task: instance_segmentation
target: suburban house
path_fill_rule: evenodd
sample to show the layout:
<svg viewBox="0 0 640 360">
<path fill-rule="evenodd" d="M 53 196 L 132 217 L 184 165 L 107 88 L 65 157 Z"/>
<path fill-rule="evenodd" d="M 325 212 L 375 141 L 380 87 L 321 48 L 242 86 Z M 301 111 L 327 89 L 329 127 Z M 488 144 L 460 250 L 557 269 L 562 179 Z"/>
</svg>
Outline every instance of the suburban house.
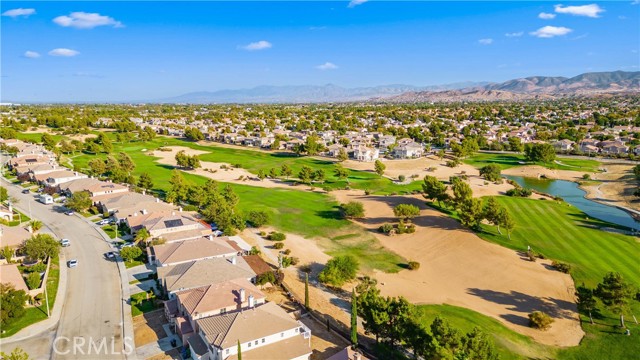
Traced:
<svg viewBox="0 0 640 360">
<path fill-rule="evenodd" d="M 49 173 L 37 175 L 33 177 L 35 181 L 43 185 L 50 187 L 56 187 L 64 183 L 71 181 L 88 177 L 87 175 L 65 169 L 60 169 L 62 170 L 54 171 Z"/>
<path fill-rule="evenodd" d="M 393 149 L 392 154 L 393 158 L 404 159 L 417 158 L 424 155 L 424 147 L 420 144 L 413 141 L 401 143 Z"/>
<path fill-rule="evenodd" d="M 7 226 L 0 224 L 0 248 L 3 248 L 7 246 L 12 249 L 16 249 L 26 240 L 30 238 L 33 234 L 26 228 L 19 226 Z"/>
<path fill-rule="evenodd" d="M 361 146 L 356 147 L 353 152 L 353 157 L 355 160 L 362 161 L 373 161 L 378 159 L 379 157 L 379 150 L 375 148 L 368 147 L 363 145 L 359 145 Z"/>
<path fill-rule="evenodd" d="M 211 237 L 201 237 L 197 239 L 173 242 L 152 246 L 147 248 L 149 263 L 154 264 L 159 267 L 175 265 L 196 260 L 221 257 L 232 257 L 238 255 L 238 251 L 231 246 L 227 241 L 228 237 Z"/>
<path fill-rule="evenodd" d="M 98 203 L 102 200 L 105 200 L 109 198 L 114 197 L 118 194 L 123 195 L 129 192 L 129 188 L 126 186 L 106 181 L 102 181 L 94 178 L 88 178 L 86 177 L 65 182 L 60 187 L 61 192 L 62 192 L 69 196 L 76 192 L 83 191 L 88 191 L 94 203 Z"/>
<path fill-rule="evenodd" d="M 211 226 L 205 222 L 195 217 L 194 213 L 178 211 L 158 212 L 147 213 L 143 210 L 140 214 L 136 213 L 126 218 L 125 222 L 134 234 L 144 228 L 148 231 L 152 238 L 162 238 L 169 242 L 198 239 L 204 236 L 211 234 Z"/>
<path fill-rule="evenodd" d="M 5 264 L 0 266 L 0 283 L 13 285 L 16 290 L 24 290 L 29 295 L 29 290 L 18 268 L 18 264 Z"/>
<path fill-rule="evenodd" d="M 555 150 L 561 152 L 565 152 L 573 150 L 573 148 L 575 144 L 576 143 L 568 139 L 563 139 L 552 143 L 552 144 Z"/>
<path fill-rule="evenodd" d="M 623 142 L 619 141 L 602 141 L 597 145 L 601 148 L 601 152 L 607 154 L 626 154 L 628 151 L 629 147 L 624 144 Z"/>
<path fill-rule="evenodd" d="M 217 258 L 194 261 L 187 263 L 183 263 L 171 266 L 165 266 L 157 269 L 157 273 L 158 279 L 171 298 L 175 298 L 175 291 L 185 290 L 207 285 L 238 279 L 254 280 L 256 275 L 241 256 L 231 258 Z"/>
<path fill-rule="evenodd" d="M 332 157 L 338 157 L 339 154 L 341 150 L 345 150 L 344 146 L 343 146 L 340 144 L 333 144 L 327 147 L 326 155 Z"/>
<path fill-rule="evenodd" d="M 170 209 L 168 210 L 176 208 L 169 204 L 162 202 L 158 199 L 152 196 L 131 192 L 124 192 L 116 194 L 116 196 L 100 199 L 97 203 L 103 212 L 107 212 L 111 214 L 117 214 L 117 217 L 122 220 L 128 216 L 132 216 L 134 213 L 139 212 L 145 209 L 149 212 L 154 212 L 157 208 Z M 153 204 L 157 202 L 157 205 L 153 205 L 154 209 L 147 208 L 146 204 Z M 127 209 L 130 211 L 123 214 L 123 209 Z"/>
<path fill-rule="evenodd" d="M 310 345 L 311 331 L 303 324 L 292 317 L 276 304 L 271 302 L 239 312 L 230 313 L 203 318 L 196 321 L 198 333 L 187 340 L 194 360 L 238 360 L 238 343 L 239 341 L 243 360 L 279 359 L 284 360 L 296 360 L 309 359 L 312 352 Z"/>
<path fill-rule="evenodd" d="M 13 219 L 13 209 L 11 205 L 7 206 L 3 204 L 0 204 L 0 219 L 6 221 L 12 221 Z"/>
<path fill-rule="evenodd" d="M 207 317 L 222 314 L 230 313 L 257 306 L 266 302 L 266 296 L 254 285 L 246 279 L 237 279 L 217 284 L 213 284 L 187 290 L 176 292 L 174 299 L 165 302 L 165 314 L 169 320 L 175 327 L 176 332 L 181 336 L 183 343 L 198 330 L 196 320 Z M 175 313 L 170 313 L 169 309 L 175 309 Z M 175 305 L 167 304 L 175 301 Z"/>
</svg>

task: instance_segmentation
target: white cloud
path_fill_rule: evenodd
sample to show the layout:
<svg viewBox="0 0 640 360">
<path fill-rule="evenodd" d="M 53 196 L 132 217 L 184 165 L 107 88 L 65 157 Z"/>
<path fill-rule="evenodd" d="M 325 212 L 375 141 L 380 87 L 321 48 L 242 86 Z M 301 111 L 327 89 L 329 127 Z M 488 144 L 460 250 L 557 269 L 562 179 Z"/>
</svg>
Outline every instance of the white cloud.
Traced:
<svg viewBox="0 0 640 360">
<path fill-rule="evenodd" d="M 71 57 L 81 54 L 78 51 L 70 49 L 64 48 L 57 48 L 48 52 L 48 54 L 52 56 Z"/>
<path fill-rule="evenodd" d="M 478 43 L 482 45 L 488 45 L 492 44 L 494 40 L 491 38 L 486 38 L 478 40 Z"/>
<path fill-rule="evenodd" d="M 261 41 L 249 43 L 250 44 L 243 46 L 239 47 L 245 50 L 252 51 L 268 49 L 272 47 L 272 45 L 269 41 L 262 40 Z"/>
<path fill-rule="evenodd" d="M 41 56 L 38 52 L 32 51 L 26 51 L 23 55 L 24 57 L 29 58 L 39 58 Z"/>
<path fill-rule="evenodd" d="M 556 16 L 556 14 L 541 12 L 538 16 L 538 18 L 547 20 L 552 19 L 554 19 Z"/>
<path fill-rule="evenodd" d="M 631 2 L 631 5 L 640 5 L 640 0 L 635 0 Z"/>
<path fill-rule="evenodd" d="M 516 32 L 508 33 L 505 34 L 506 37 L 519 37 L 523 35 L 525 33 L 521 31 L 520 32 Z"/>
<path fill-rule="evenodd" d="M 14 9 L 8 10 L 3 13 L 2 12 L 2 16 L 6 16 L 14 18 L 20 16 L 27 17 L 36 13 L 35 9 L 31 8 L 18 8 Z"/>
<path fill-rule="evenodd" d="M 326 63 L 316 66 L 317 69 L 322 70 L 330 70 L 337 69 L 338 67 L 338 66 L 330 62 L 324 62 Z"/>
<path fill-rule="evenodd" d="M 605 10 L 601 8 L 596 4 L 588 4 L 590 5 L 571 6 L 555 5 L 554 9 L 556 13 L 568 14 L 578 16 L 584 16 L 593 18 L 597 18 L 601 12 L 604 12 Z"/>
<path fill-rule="evenodd" d="M 101 15 L 97 13 L 73 12 L 67 16 L 65 15 L 54 18 L 52 22 L 64 27 L 71 27 L 79 29 L 91 29 L 100 26 L 112 26 L 117 28 L 125 26 L 122 23 L 108 16 Z"/>
<path fill-rule="evenodd" d="M 573 31 L 573 30 L 565 27 L 545 26 L 533 32 L 530 32 L 530 35 L 535 36 L 541 38 L 551 38 L 557 36 L 562 36 L 567 34 Z"/>
<path fill-rule="evenodd" d="M 349 8 L 352 8 L 359 5 L 366 3 L 369 0 L 351 0 L 348 5 Z"/>
</svg>

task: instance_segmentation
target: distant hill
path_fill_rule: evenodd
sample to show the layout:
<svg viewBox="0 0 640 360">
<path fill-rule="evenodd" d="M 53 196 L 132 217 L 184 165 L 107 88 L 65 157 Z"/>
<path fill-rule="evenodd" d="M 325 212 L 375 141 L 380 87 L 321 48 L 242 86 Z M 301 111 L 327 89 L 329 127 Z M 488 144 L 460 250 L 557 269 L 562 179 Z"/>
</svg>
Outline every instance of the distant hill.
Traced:
<svg viewBox="0 0 640 360">
<path fill-rule="evenodd" d="M 363 101 L 373 98 L 385 98 L 399 95 L 407 92 L 428 91 L 439 91 L 476 86 L 482 86 L 489 83 L 467 82 L 460 83 L 420 87 L 408 85 L 387 85 L 371 87 L 346 88 L 331 84 L 320 86 L 307 85 L 297 86 L 260 86 L 248 89 L 224 90 L 209 92 L 193 92 L 174 97 L 152 101 L 162 103 L 306 103 Z"/>
<path fill-rule="evenodd" d="M 385 99 L 375 99 L 380 101 L 401 102 L 435 102 L 458 101 L 498 101 L 538 99 L 551 99 L 559 97 L 596 95 L 622 93 L 640 93 L 640 72 L 633 72 L 616 71 L 612 72 L 601 72 L 585 73 L 571 78 L 538 76 L 510 80 L 500 83 L 494 83 L 478 86 L 454 90 L 438 91 L 412 91 L 393 97 Z"/>
</svg>

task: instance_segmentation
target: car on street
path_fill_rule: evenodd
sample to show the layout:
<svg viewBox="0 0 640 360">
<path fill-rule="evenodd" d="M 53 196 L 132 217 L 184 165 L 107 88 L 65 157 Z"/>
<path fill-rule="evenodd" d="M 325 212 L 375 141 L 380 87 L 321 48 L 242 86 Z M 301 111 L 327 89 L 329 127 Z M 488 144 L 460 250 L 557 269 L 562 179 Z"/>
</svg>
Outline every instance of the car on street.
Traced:
<svg viewBox="0 0 640 360">
<path fill-rule="evenodd" d="M 110 260 L 114 260 L 116 257 L 116 253 L 114 251 L 110 251 L 104 254 L 104 255 L 106 259 Z"/>
<path fill-rule="evenodd" d="M 60 240 L 60 243 L 62 247 L 66 247 L 70 246 L 70 240 L 65 238 L 65 239 Z"/>
<path fill-rule="evenodd" d="M 74 214 L 74 212 L 70 210 L 68 211 L 66 211 L 65 214 L 69 216 L 75 215 Z"/>
<path fill-rule="evenodd" d="M 76 259 L 72 259 L 68 261 L 67 264 L 68 267 L 71 268 L 77 267 L 78 263 L 78 260 Z"/>
<path fill-rule="evenodd" d="M 28 189 L 23 189 L 22 192 L 22 194 L 29 194 L 30 192 L 30 190 Z"/>
</svg>

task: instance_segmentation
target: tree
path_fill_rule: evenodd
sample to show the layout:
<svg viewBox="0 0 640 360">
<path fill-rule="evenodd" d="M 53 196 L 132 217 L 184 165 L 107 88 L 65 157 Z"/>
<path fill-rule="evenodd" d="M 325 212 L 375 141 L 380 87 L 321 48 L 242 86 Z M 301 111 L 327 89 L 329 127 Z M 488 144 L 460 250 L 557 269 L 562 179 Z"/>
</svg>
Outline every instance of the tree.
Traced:
<svg viewBox="0 0 640 360">
<path fill-rule="evenodd" d="M 483 218 L 483 203 L 481 199 L 471 198 L 464 201 L 460 204 L 458 214 L 463 225 L 469 227 L 473 229 L 478 229 Z"/>
<path fill-rule="evenodd" d="M 633 172 L 636 178 L 636 179 L 640 180 L 640 165 L 637 165 L 633 167 Z"/>
<path fill-rule="evenodd" d="M 275 168 L 271 168 L 269 172 L 269 177 L 272 179 L 276 179 L 278 176 L 278 170 Z"/>
<path fill-rule="evenodd" d="M 50 150 L 52 149 L 56 146 L 57 142 L 55 140 L 51 135 L 47 133 L 43 133 L 41 137 L 41 141 L 44 147 Z"/>
<path fill-rule="evenodd" d="M 555 160 L 556 156 L 554 148 L 551 144 L 545 143 L 537 143 L 535 144 L 526 144 L 524 148 L 525 157 L 528 161 L 549 163 Z"/>
<path fill-rule="evenodd" d="M 335 170 L 334 171 L 334 175 L 339 179 L 344 179 L 348 177 L 349 173 L 348 169 L 347 169 L 342 166 L 336 166 Z"/>
<path fill-rule="evenodd" d="M 592 311 L 596 310 L 596 302 L 593 289 L 586 287 L 584 283 L 582 285 L 577 287 L 575 294 L 577 298 L 577 306 L 579 311 L 583 312 L 587 312 L 589 316 L 591 324 L 593 323 Z"/>
<path fill-rule="evenodd" d="M 318 274 L 318 279 L 323 283 L 337 287 L 341 287 L 346 282 L 355 279 L 357 272 L 359 268 L 359 264 L 355 257 L 348 255 L 344 255 L 340 256 L 337 256 L 329 260 L 323 270 Z"/>
<path fill-rule="evenodd" d="M 103 152 L 107 154 L 110 154 L 113 150 L 113 145 L 111 141 L 104 133 L 100 133 L 100 135 L 104 135 L 101 140 Z"/>
<path fill-rule="evenodd" d="M 143 227 L 143 228 L 138 231 L 135 236 L 134 241 L 135 239 L 135 244 L 137 244 L 141 242 L 146 242 L 150 237 L 151 239 L 151 235 L 147 229 Z"/>
<path fill-rule="evenodd" d="M 403 339 L 407 346 L 411 348 L 414 354 L 414 359 L 424 358 L 428 358 L 428 355 L 432 353 L 431 349 L 433 346 L 433 339 L 430 333 L 415 319 L 411 319 L 405 326 L 403 335 Z"/>
<path fill-rule="evenodd" d="M 389 300 L 379 296 L 379 291 L 375 286 L 371 286 L 366 291 L 362 292 L 358 298 L 358 313 L 362 318 L 365 331 L 374 335 L 376 339 L 376 343 L 378 343 L 380 338 L 385 336 L 387 333 L 389 318 L 388 307 L 389 309 Z"/>
<path fill-rule="evenodd" d="M 348 154 L 345 149 L 341 148 L 338 153 L 337 158 L 340 162 L 344 161 L 348 159 Z"/>
<path fill-rule="evenodd" d="M 71 142 L 64 140 L 60 143 L 60 149 L 62 153 L 67 154 L 71 153 L 75 151 L 75 147 Z"/>
<path fill-rule="evenodd" d="M 351 305 L 351 332 L 350 336 L 351 344 L 354 349 L 358 346 L 357 326 L 357 313 L 358 315 L 357 307 L 357 300 L 355 288 L 352 290 Z"/>
<path fill-rule="evenodd" d="M 265 179 L 266 178 L 266 174 L 265 174 L 264 170 L 260 169 L 258 172 L 257 176 L 261 181 Z"/>
<path fill-rule="evenodd" d="M 288 179 L 292 174 L 292 170 L 291 169 L 287 164 L 283 164 L 281 167 L 281 172 L 280 170 L 281 175 Z"/>
<path fill-rule="evenodd" d="M 480 169 L 480 175 L 484 177 L 486 180 L 495 182 L 501 179 L 501 170 L 499 166 L 495 164 L 490 164 L 485 166 Z"/>
<path fill-rule="evenodd" d="M 462 344 L 462 338 L 460 333 L 456 328 L 451 327 L 449 323 L 438 315 L 435 318 L 430 326 L 431 333 L 433 337 L 440 347 L 449 350 L 453 354 L 459 349 Z"/>
<path fill-rule="evenodd" d="M 473 192 L 470 186 L 465 182 L 461 179 L 457 177 L 453 177 L 452 180 L 453 183 L 452 188 L 454 196 L 453 199 L 455 207 L 457 208 L 462 205 L 462 203 L 472 198 Z"/>
<path fill-rule="evenodd" d="M 376 160 L 374 164 L 374 168 L 376 173 L 381 176 L 383 175 L 386 168 L 386 167 L 380 160 Z"/>
<path fill-rule="evenodd" d="M 9 198 L 7 189 L 4 187 L 0 186 L 0 202 L 4 202 L 5 201 Z"/>
<path fill-rule="evenodd" d="M 511 232 L 515 226 L 515 222 L 511 216 L 505 208 L 503 208 L 499 211 L 498 220 L 498 227 L 501 226 L 506 230 L 507 230 L 508 239 L 511 240 Z"/>
<path fill-rule="evenodd" d="M 241 345 L 239 339 L 237 341 L 237 358 L 238 360 L 242 360 L 242 358 Z"/>
<path fill-rule="evenodd" d="M 75 211 L 82 212 L 88 210 L 92 206 L 93 202 L 88 191 L 79 191 L 74 193 L 67 201 L 65 206 Z"/>
<path fill-rule="evenodd" d="M 487 202 L 484 208 L 484 217 L 487 221 L 496 226 L 499 233 L 502 234 L 500 230 L 500 213 L 503 208 L 498 202 L 495 197 L 489 197 Z"/>
<path fill-rule="evenodd" d="M 302 151 L 307 153 L 307 154 L 311 156 L 316 155 L 320 152 L 322 151 L 323 147 L 318 141 L 319 140 L 317 136 L 313 135 L 307 137 L 304 144 L 302 148 Z"/>
<path fill-rule="evenodd" d="M 364 217 L 364 207 L 362 203 L 356 201 L 352 201 L 347 203 L 341 204 L 342 213 L 344 217 L 348 219 L 355 218 L 360 218 Z"/>
<path fill-rule="evenodd" d="M 305 273 L 305 307 L 308 311 L 310 309 L 309 300 L 309 284 L 308 273 Z"/>
<path fill-rule="evenodd" d="M 136 246 L 130 246 L 128 247 L 124 247 L 120 252 L 120 256 L 127 262 L 131 261 L 141 256 L 142 255 L 142 251 L 140 247 Z"/>
<path fill-rule="evenodd" d="M 24 241 L 21 246 L 20 252 L 26 255 L 29 259 L 36 260 L 43 260 L 49 257 L 57 257 L 60 245 L 50 234 L 37 234 Z"/>
<path fill-rule="evenodd" d="M 43 224 L 41 221 L 37 220 L 33 220 L 29 222 L 29 226 L 30 226 L 33 232 L 37 232 L 42 228 Z"/>
<path fill-rule="evenodd" d="M 40 273 L 36 272 L 32 272 L 27 276 L 26 281 L 27 286 L 28 286 L 30 290 L 37 289 L 40 285 L 41 280 Z"/>
<path fill-rule="evenodd" d="M 187 199 L 188 187 L 186 182 L 182 174 L 179 170 L 175 169 L 172 171 L 170 180 L 171 188 L 168 193 L 166 198 L 168 202 L 172 203 L 176 203 Z"/>
<path fill-rule="evenodd" d="M 268 212 L 261 210 L 252 210 L 247 213 L 247 215 L 246 219 L 251 225 L 252 226 L 257 228 L 266 225 L 270 222 L 270 216 Z"/>
<path fill-rule="evenodd" d="M 534 311 L 528 315 L 530 323 L 530 326 L 541 330 L 545 330 L 549 329 L 551 325 L 554 321 L 549 315 L 541 311 Z"/>
<path fill-rule="evenodd" d="M 188 157 L 189 157 L 184 150 L 182 150 L 177 153 L 176 152 L 175 158 L 177 165 L 184 168 L 188 167 Z"/>
<path fill-rule="evenodd" d="M 309 167 L 304 165 L 298 174 L 298 177 L 302 182 L 306 184 L 310 184 L 313 176 L 313 170 Z"/>
<path fill-rule="evenodd" d="M 447 188 L 446 185 L 433 176 L 428 175 L 424 178 L 422 186 L 425 198 L 436 201 L 438 202 L 439 206 L 442 206 L 441 202 L 447 200 L 449 196 L 446 192 Z"/>
<path fill-rule="evenodd" d="M 199 141 L 204 140 L 204 135 L 200 130 L 200 129 L 194 127 L 190 127 L 186 129 L 184 133 L 186 138 L 193 141 Z"/>
<path fill-rule="evenodd" d="M 3 352 L 0 352 L 0 357 L 4 360 L 30 360 L 30 358 L 28 354 L 21 348 L 16 346 L 10 354 L 7 354 Z"/>
<path fill-rule="evenodd" d="M 99 176 L 103 174 L 107 171 L 105 162 L 101 159 L 96 158 L 91 160 L 90 160 L 88 164 L 91 174 L 95 176 Z"/>
<path fill-rule="evenodd" d="M 137 185 L 139 187 L 146 190 L 150 190 L 152 189 L 154 184 L 153 180 L 149 174 L 145 172 L 141 174 L 138 180 Z"/>
<path fill-rule="evenodd" d="M 319 182 L 324 182 L 325 176 L 325 171 L 322 169 L 318 169 L 314 171 L 312 175 L 313 180 Z"/>
<path fill-rule="evenodd" d="M 470 333 L 468 333 L 462 341 L 462 349 L 465 359 L 490 360 L 499 360 L 499 355 L 489 335 L 481 330 L 479 327 L 475 327 Z"/>
<path fill-rule="evenodd" d="M 0 283 L 0 303 L 3 305 L 0 308 L 0 325 L 4 327 L 12 323 L 22 317 L 25 313 L 25 304 L 29 297 L 24 290 L 16 290 L 13 285 L 6 283 Z"/>
<path fill-rule="evenodd" d="M 620 273 L 614 272 L 609 272 L 597 286 L 594 294 L 603 301 L 602 302 L 614 312 L 620 314 L 620 321 L 621 327 L 625 328 L 624 321 L 623 311 L 627 308 L 628 303 L 631 298 L 633 291 L 630 285 L 625 281 Z"/>
<path fill-rule="evenodd" d="M 522 145 L 521 140 L 519 137 L 511 137 L 508 139 L 509 145 L 509 149 L 512 151 L 517 152 L 521 152 L 524 150 L 524 146 Z"/>
<path fill-rule="evenodd" d="M 393 210 L 395 216 L 405 221 L 409 221 L 413 218 L 419 215 L 420 210 L 417 206 L 409 204 L 400 204 L 395 206 Z"/>
<path fill-rule="evenodd" d="M 135 164 L 129 155 L 124 152 L 120 152 L 118 155 L 118 159 L 117 159 L 121 169 L 122 169 L 127 172 L 132 172 L 135 168 Z"/>
</svg>

